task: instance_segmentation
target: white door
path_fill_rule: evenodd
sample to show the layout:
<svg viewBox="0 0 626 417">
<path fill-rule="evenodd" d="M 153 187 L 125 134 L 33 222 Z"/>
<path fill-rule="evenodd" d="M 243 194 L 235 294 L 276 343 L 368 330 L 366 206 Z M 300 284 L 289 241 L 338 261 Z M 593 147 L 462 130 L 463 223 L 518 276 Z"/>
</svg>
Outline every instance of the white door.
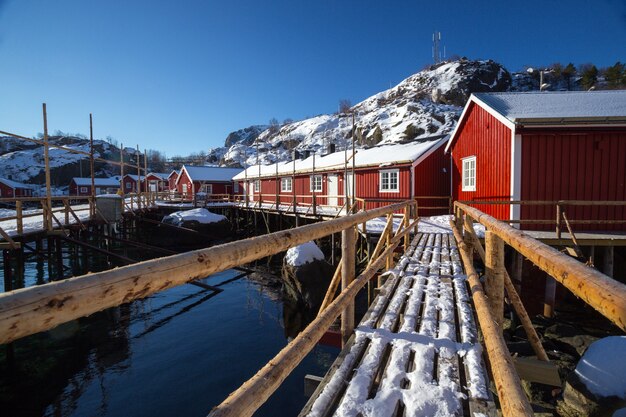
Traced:
<svg viewBox="0 0 626 417">
<path fill-rule="evenodd" d="M 254 181 L 249 181 L 248 184 L 248 189 L 249 201 L 254 201 Z"/>
<path fill-rule="evenodd" d="M 348 172 L 347 175 L 347 180 L 345 183 L 347 188 L 345 193 L 349 198 L 353 197 L 353 176 L 351 172 Z"/>
<path fill-rule="evenodd" d="M 150 192 L 157 192 L 157 183 L 154 181 L 149 182 Z"/>
<path fill-rule="evenodd" d="M 338 197 L 337 199 L 338 191 L 338 175 L 327 175 L 327 195 L 329 196 L 327 200 L 327 204 L 331 206 L 338 206 Z"/>
</svg>

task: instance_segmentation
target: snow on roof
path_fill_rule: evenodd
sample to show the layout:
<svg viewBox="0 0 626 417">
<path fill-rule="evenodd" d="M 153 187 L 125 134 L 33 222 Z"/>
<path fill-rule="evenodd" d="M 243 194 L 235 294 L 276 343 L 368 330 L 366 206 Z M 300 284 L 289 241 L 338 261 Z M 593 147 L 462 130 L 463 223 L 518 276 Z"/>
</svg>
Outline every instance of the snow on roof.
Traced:
<svg viewBox="0 0 626 417">
<path fill-rule="evenodd" d="M 120 183 L 119 179 L 113 178 L 94 178 L 94 182 L 96 186 L 113 187 L 119 187 Z M 72 179 L 76 184 L 78 186 L 91 186 L 91 178 L 89 177 L 85 178 L 81 177 L 75 177 Z"/>
<path fill-rule="evenodd" d="M 196 221 L 202 224 L 206 224 L 215 223 L 227 220 L 225 216 L 210 212 L 210 211 L 205 208 L 198 208 L 190 210 L 178 211 L 164 217 L 163 222 L 171 224 L 181 225 L 185 221 Z"/>
<path fill-rule="evenodd" d="M 124 177 L 129 177 L 135 181 L 138 181 L 139 177 L 138 175 L 134 174 L 125 174 Z M 141 176 L 142 180 L 146 177 L 145 176 Z"/>
<path fill-rule="evenodd" d="M 324 255 L 317 245 L 312 241 L 290 248 L 286 253 L 285 260 L 288 265 L 295 266 L 300 266 L 305 264 L 310 263 L 316 260 L 324 260 Z"/>
<path fill-rule="evenodd" d="M 1 182 L 10 187 L 14 189 L 17 188 L 23 188 L 30 189 L 34 187 L 35 186 L 21 183 L 7 179 L 3 178 L 0 178 L 0 182 Z"/>
<path fill-rule="evenodd" d="M 164 181 L 167 180 L 170 174 L 171 173 L 161 173 L 151 172 L 146 175 L 148 176 L 155 176 L 159 178 Z"/>
<path fill-rule="evenodd" d="M 476 98 L 512 122 L 516 123 L 550 121 L 601 121 L 605 122 L 616 121 L 626 122 L 626 91 L 569 91 L 565 92 L 516 92 L 494 93 L 479 93 L 473 94 Z"/>
<path fill-rule="evenodd" d="M 170 177 L 174 174 L 179 175 L 179 170 L 172 170 L 172 172 L 168 174 L 167 178 L 169 179 L 169 177 Z"/>
<path fill-rule="evenodd" d="M 448 136 L 439 136 L 424 138 L 409 143 L 380 145 L 367 149 L 356 149 L 354 165 L 358 168 L 373 166 L 385 167 L 394 164 L 412 163 L 447 141 Z M 292 174 L 294 170 L 294 161 L 290 161 L 267 165 L 253 165 L 233 178 L 240 180 L 249 177 L 269 176 L 279 174 Z M 315 156 L 315 171 L 329 171 L 343 169 L 348 158 L 348 167 L 352 167 L 352 150 L 341 151 L 323 156 Z M 313 155 L 305 159 L 295 161 L 295 173 L 313 172 L 313 157 Z"/>
<path fill-rule="evenodd" d="M 192 181 L 230 181 L 243 170 L 240 168 L 227 168 L 223 167 L 201 166 L 190 166 L 184 165 L 180 172 L 184 169 L 188 174 Z"/>
</svg>

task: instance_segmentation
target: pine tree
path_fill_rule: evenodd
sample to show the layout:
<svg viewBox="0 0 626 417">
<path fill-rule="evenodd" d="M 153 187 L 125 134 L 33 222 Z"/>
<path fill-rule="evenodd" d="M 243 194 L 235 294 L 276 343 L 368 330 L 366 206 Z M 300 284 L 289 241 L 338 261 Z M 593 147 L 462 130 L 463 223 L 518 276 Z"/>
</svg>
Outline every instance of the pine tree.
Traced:
<svg viewBox="0 0 626 417">
<path fill-rule="evenodd" d="M 618 61 L 615 65 L 607 68 L 605 72 L 605 78 L 608 84 L 609 88 L 617 89 L 618 88 L 625 87 L 626 75 L 626 65 Z"/>
<path fill-rule="evenodd" d="M 567 83 L 567 89 L 570 90 L 571 88 L 571 78 L 576 74 L 576 70 L 575 66 L 571 63 L 569 63 L 561 72 L 562 76 L 563 76 Z"/>
<path fill-rule="evenodd" d="M 590 88 L 594 86 L 597 81 L 598 71 L 597 67 L 594 64 L 585 68 L 581 73 L 581 85 L 585 90 L 589 90 Z"/>
</svg>

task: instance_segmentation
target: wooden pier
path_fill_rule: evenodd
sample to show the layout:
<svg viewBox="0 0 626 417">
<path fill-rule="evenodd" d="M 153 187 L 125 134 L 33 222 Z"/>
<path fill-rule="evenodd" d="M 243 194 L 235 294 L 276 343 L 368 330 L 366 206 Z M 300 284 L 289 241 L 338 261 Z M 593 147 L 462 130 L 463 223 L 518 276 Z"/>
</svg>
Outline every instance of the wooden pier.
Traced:
<svg viewBox="0 0 626 417">
<path fill-rule="evenodd" d="M 372 416 L 423 415 L 457 415 L 482 413 L 486 415 L 495 415 L 495 406 L 488 388 L 489 378 L 481 356 L 482 352 L 461 262 L 454 238 L 451 234 L 418 234 L 395 268 L 386 273 L 388 278 L 349 342 L 333 365 L 300 415 L 305 416 L 353 415 Z"/>
</svg>

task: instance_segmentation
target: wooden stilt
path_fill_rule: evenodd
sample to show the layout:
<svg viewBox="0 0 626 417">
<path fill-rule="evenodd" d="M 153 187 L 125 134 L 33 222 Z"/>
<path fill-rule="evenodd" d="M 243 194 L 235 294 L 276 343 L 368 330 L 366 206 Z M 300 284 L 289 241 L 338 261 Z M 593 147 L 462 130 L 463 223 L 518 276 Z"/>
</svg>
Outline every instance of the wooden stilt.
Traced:
<svg viewBox="0 0 626 417">
<path fill-rule="evenodd" d="M 57 273 L 56 280 L 59 280 L 64 278 L 63 260 L 62 253 L 62 246 L 61 242 L 60 237 L 57 236 L 55 239 L 55 243 L 56 263 L 56 267 Z"/>
<path fill-rule="evenodd" d="M 9 249 L 3 249 L 3 257 L 4 279 L 4 292 L 8 292 L 13 290 L 13 280 L 11 264 L 11 258 Z"/>
<path fill-rule="evenodd" d="M 553 317 L 554 313 L 555 302 L 556 292 L 556 280 L 550 276 L 546 275 L 545 291 L 544 300 L 544 316 L 549 318 Z"/>
<path fill-rule="evenodd" d="M 610 277 L 613 277 L 614 271 L 614 246 L 606 246 L 604 250 L 603 269 L 604 274 Z"/>
<path fill-rule="evenodd" d="M 355 234 L 353 228 L 351 227 L 341 231 L 342 241 L 341 279 L 342 291 L 343 291 L 348 287 L 355 277 Z M 342 344 L 348 343 L 347 342 L 354 329 L 354 299 L 342 310 L 341 319 L 341 326 Z"/>
<path fill-rule="evenodd" d="M 504 242 L 494 233 L 490 231 L 486 231 L 485 237 L 486 253 L 485 265 L 486 269 L 485 292 L 488 297 L 489 305 L 497 324 L 502 327 L 504 312 L 504 275 L 505 271 L 504 260 Z"/>
</svg>

